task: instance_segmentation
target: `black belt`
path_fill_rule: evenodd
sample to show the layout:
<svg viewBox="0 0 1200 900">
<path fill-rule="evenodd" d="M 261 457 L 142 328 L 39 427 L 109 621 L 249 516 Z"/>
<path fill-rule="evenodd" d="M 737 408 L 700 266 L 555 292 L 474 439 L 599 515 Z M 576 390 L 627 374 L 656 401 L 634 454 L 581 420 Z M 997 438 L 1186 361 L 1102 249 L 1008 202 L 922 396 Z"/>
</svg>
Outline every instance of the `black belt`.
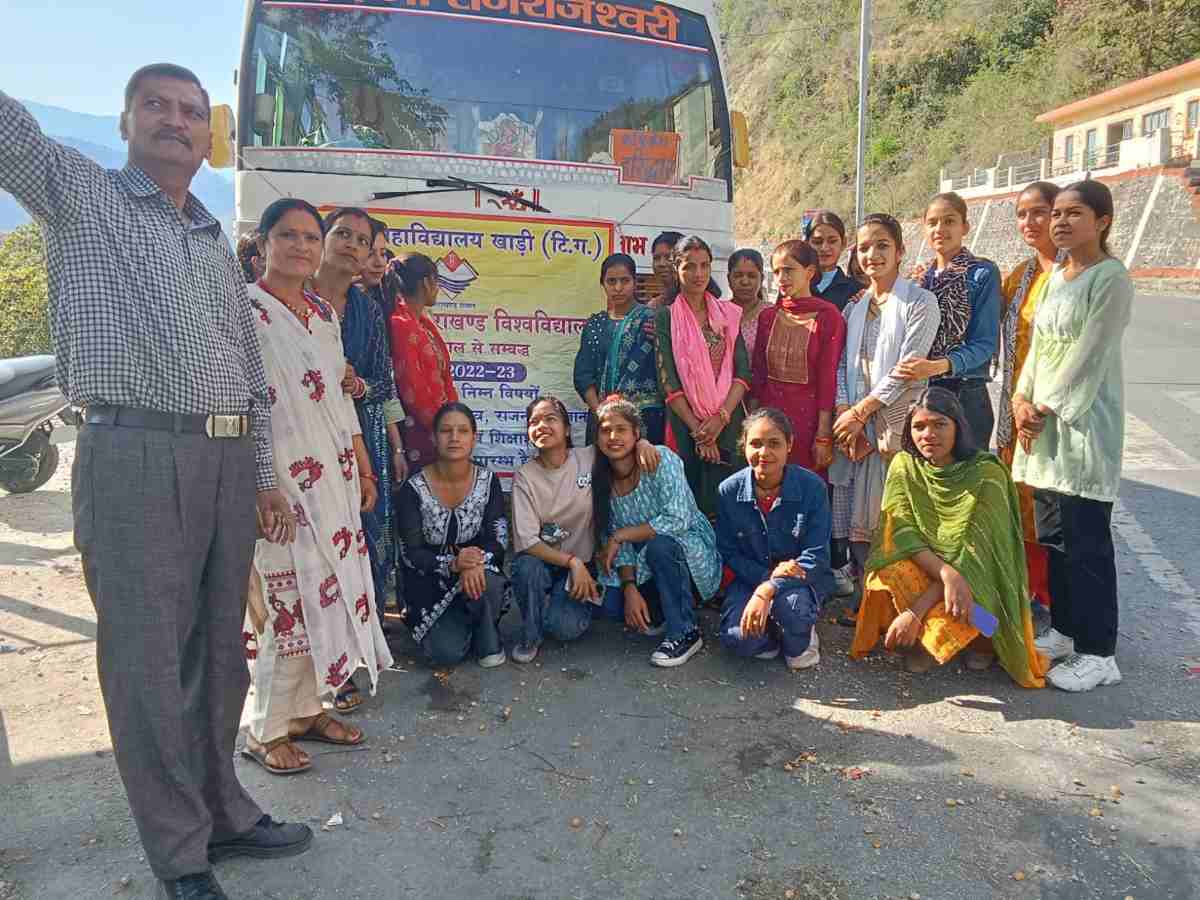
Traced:
<svg viewBox="0 0 1200 900">
<path fill-rule="evenodd" d="M 956 393 L 966 387 L 971 387 L 986 386 L 988 382 L 984 377 L 941 377 L 930 379 L 930 386 L 941 387 Z"/>
<path fill-rule="evenodd" d="M 101 425 L 167 431 L 177 433 L 204 434 L 211 438 L 241 438 L 250 432 L 250 419 L 249 415 L 193 414 L 175 414 L 133 407 L 115 406 L 88 406 L 84 413 L 84 423 L 90 425 Z"/>
</svg>

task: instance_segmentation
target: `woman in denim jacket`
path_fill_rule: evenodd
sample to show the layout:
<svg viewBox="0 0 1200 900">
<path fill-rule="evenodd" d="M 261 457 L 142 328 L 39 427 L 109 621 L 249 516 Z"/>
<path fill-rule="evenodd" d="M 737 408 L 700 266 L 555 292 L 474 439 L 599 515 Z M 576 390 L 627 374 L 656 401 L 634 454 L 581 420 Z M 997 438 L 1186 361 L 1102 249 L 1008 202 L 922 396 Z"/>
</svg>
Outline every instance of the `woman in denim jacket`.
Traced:
<svg viewBox="0 0 1200 900">
<path fill-rule="evenodd" d="M 764 407 L 745 419 L 739 446 L 749 465 L 720 484 L 716 533 L 718 551 L 735 578 L 728 586 L 721 614 L 720 642 L 737 655 L 773 660 L 782 650 L 788 667 L 796 671 L 819 663 L 819 647 L 815 624 L 821 605 L 834 589 L 829 557 L 831 514 L 826 485 L 820 477 L 798 465 L 786 464 L 794 436 L 789 418 L 776 408 Z"/>
</svg>

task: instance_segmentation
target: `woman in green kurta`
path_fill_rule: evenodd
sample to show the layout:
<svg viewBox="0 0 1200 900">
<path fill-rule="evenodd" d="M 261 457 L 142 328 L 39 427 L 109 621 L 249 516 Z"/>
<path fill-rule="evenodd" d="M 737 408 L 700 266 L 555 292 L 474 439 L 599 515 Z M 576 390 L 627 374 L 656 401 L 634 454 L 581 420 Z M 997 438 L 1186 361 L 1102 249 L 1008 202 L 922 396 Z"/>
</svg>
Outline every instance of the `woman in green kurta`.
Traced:
<svg viewBox="0 0 1200 900">
<path fill-rule="evenodd" d="M 711 276 L 712 252 L 701 238 L 692 235 L 680 241 L 673 256 L 681 292 L 674 303 L 656 312 L 657 355 L 660 387 L 668 404 L 669 443 L 683 460 L 686 476 L 701 510 L 712 520 L 717 512 L 718 487 L 723 480 L 746 463 L 735 447 L 745 413 L 743 401 L 752 377 L 748 353 L 740 333 L 741 309 L 732 303 L 718 299 L 706 290 Z"/>
<path fill-rule="evenodd" d="M 1051 235 L 1056 246 L 1068 254 L 1065 263 L 1055 267 L 1036 314 L 1032 344 L 1013 395 L 1012 408 L 1018 435 L 1012 477 L 1033 487 L 1038 541 L 1048 548 L 1052 628 L 1038 640 L 1039 651 L 1060 662 L 1046 676 L 1054 686 L 1070 691 L 1085 691 L 1122 680 L 1114 657 L 1118 631 L 1118 599 L 1111 517 L 1120 482 L 1125 418 L 1121 340 L 1131 317 L 1134 286 L 1123 264 L 1111 256 L 1106 242 L 1114 211 L 1111 193 L 1101 182 L 1089 180 L 1071 185 L 1056 197 L 1051 217 Z"/>
</svg>

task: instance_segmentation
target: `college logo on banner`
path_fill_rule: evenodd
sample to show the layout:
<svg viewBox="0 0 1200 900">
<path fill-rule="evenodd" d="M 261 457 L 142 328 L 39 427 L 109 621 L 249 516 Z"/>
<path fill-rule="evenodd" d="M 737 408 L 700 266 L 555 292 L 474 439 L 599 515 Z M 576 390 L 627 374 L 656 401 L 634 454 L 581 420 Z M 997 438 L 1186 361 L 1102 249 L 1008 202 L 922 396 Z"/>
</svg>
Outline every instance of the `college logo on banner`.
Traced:
<svg viewBox="0 0 1200 900">
<path fill-rule="evenodd" d="M 599 264 L 614 248 L 614 224 L 606 221 L 533 219 L 481 214 L 371 210 L 371 214 L 387 224 L 386 239 L 397 253 L 420 252 L 436 263 L 439 301 L 429 312 L 442 334 L 451 355 L 451 370 L 460 398 L 476 412 L 480 426 L 476 455 L 504 477 L 533 456 L 525 428 L 525 407 L 538 396 L 551 393 L 567 403 L 577 445 L 582 444 L 588 414 L 573 386 L 573 366 L 586 318 L 606 307 L 599 281 Z"/>
</svg>

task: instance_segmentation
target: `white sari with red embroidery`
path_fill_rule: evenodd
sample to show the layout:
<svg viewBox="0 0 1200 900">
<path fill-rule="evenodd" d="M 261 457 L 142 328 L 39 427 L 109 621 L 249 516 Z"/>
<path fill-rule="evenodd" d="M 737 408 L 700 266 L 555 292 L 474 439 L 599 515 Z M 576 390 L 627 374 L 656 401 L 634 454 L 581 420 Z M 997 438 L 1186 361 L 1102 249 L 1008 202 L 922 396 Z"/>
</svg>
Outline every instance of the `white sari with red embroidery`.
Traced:
<svg viewBox="0 0 1200 900">
<path fill-rule="evenodd" d="M 360 514 L 360 489 L 352 436 L 361 432 L 353 402 L 340 388 L 345 362 L 338 319 L 329 305 L 311 296 L 312 313 L 306 327 L 287 307 L 259 285 L 248 286 L 272 402 L 272 433 L 276 479 L 297 515 L 296 541 L 285 546 L 258 540 L 254 559 L 268 619 L 258 642 L 255 671 L 256 691 L 269 690 L 275 665 L 309 655 L 319 695 L 333 695 L 359 667 L 367 669 L 373 694 L 379 672 L 393 662 L 378 620 L 367 545 Z"/>
</svg>

